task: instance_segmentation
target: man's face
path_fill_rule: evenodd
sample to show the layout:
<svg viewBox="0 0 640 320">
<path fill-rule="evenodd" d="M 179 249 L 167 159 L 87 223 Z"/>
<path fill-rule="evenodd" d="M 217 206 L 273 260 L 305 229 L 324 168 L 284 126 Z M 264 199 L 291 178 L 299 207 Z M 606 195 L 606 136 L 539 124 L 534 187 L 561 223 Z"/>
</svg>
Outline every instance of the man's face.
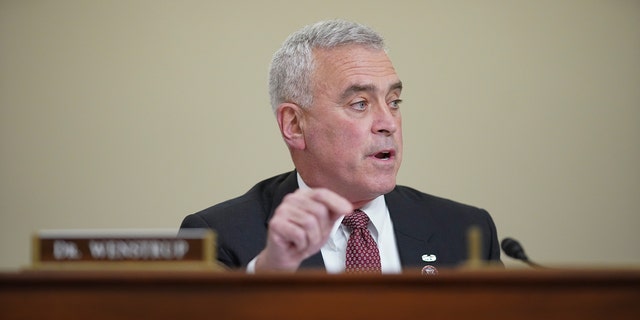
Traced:
<svg viewBox="0 0 640 320">
<path fill-rule="evenodd" d="M 306 146 L 304 157 L 306 172 L 300 172 L 306 183 L 313 187 L 326 187 L 340 194 L 354 203 L 365 202 L 392 190 L 396 184 L 396 176 L 400 166 L 402 157 L 402 141 L 401 118 L 399 107 L 402 86 L 390 60 L 383 50 L 374 50 L 359 46 L 350 45 L 338 48 L 314 50 L 315 64 L 315 71 L 312 76 L 313 105 L 305 110 L 301 124 Z"/>
</svg>

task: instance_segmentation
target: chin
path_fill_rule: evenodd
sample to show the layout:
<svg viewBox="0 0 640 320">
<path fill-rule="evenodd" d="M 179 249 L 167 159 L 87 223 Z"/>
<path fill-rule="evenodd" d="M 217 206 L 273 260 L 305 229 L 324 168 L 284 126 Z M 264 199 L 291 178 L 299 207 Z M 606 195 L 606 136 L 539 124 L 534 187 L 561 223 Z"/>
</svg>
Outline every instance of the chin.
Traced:
<svg viewBox="0 0 640 320">
<path fill-rule="evenodd" d="M 396 181 L 395 177 L 392 179 L 382 179 L 375 181 L 373 185 L 372 184 L 372 189 L 376 194 L 381 195 L 391 192 L 395 187 L 396 185 Z"/>
</svg>

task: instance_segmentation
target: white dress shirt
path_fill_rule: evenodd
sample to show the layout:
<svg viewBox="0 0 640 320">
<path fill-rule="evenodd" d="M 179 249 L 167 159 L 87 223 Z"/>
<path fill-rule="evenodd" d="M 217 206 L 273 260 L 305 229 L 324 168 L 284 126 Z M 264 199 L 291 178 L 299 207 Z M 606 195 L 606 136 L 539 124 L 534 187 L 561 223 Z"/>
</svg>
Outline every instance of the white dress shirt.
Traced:
<svg viewBox="0 0 640 320">
<path fill-rule="evenodd" d="M 381 261 L 381 267 L 382 273 L 400 273 L 402 269 L 398 252 L 392 223 L 385 200 L 384 195 L 381 195 L 359 209 L 365 212 L 368 216 L 370 220 L 368 228 L 379 249 Z M 350 234 L 350 230 L 341 224 L 342 219 L 338 219 L 333 227 L 329 239 L 321 249 L 321 253 L 323 258 L 327 273 L 342 273 L 345 269 L 346 246 Z M 302 179 L 298 172 L 297 181 L 300 189 L 307 189 L 309 188 Z M 255 273 L 255 258 L 247 265 L 247 273 Z"/>
</svg>

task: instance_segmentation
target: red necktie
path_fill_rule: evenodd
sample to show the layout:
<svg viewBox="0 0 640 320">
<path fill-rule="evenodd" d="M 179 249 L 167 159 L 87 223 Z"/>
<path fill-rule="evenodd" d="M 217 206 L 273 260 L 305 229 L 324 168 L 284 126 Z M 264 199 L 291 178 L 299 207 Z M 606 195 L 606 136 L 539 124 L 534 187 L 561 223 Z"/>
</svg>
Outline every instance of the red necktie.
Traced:
<svg viewBox="0 0 640 320">
<path fill-rule="evenodd" d="M 381 264 L 379 251 L 377 246 L 367 227 L 369 220 L 368 216 L 362 210 L 355 210 L 353 213 L 348 215 L 343 219 L 342 224 L 351 229 L 351 233 L 347 243 L 346 253 L 345 272 L 358 273 L 381 273 Z"/>
</svg>

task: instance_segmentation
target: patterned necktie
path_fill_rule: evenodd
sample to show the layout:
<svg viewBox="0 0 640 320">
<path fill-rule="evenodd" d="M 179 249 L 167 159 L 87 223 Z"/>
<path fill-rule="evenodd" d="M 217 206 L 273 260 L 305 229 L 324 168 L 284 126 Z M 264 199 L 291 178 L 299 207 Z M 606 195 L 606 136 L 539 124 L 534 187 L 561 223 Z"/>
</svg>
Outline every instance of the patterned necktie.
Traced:
<svg viewBox="0 0 640 320">
<path fill-rule="evenodd" d="M 350 273 L 381 273 L 381 264 L 379 251 L 377 246 L 367 227 L 369 220 L 368 216 L 362 210 L 355 210 L 352 214 L 348 215 L 343 219 L 342 224 L 351 229 L 351 233 L 347 243 L 346 253 L 345 272 Z"/>
</svg>

